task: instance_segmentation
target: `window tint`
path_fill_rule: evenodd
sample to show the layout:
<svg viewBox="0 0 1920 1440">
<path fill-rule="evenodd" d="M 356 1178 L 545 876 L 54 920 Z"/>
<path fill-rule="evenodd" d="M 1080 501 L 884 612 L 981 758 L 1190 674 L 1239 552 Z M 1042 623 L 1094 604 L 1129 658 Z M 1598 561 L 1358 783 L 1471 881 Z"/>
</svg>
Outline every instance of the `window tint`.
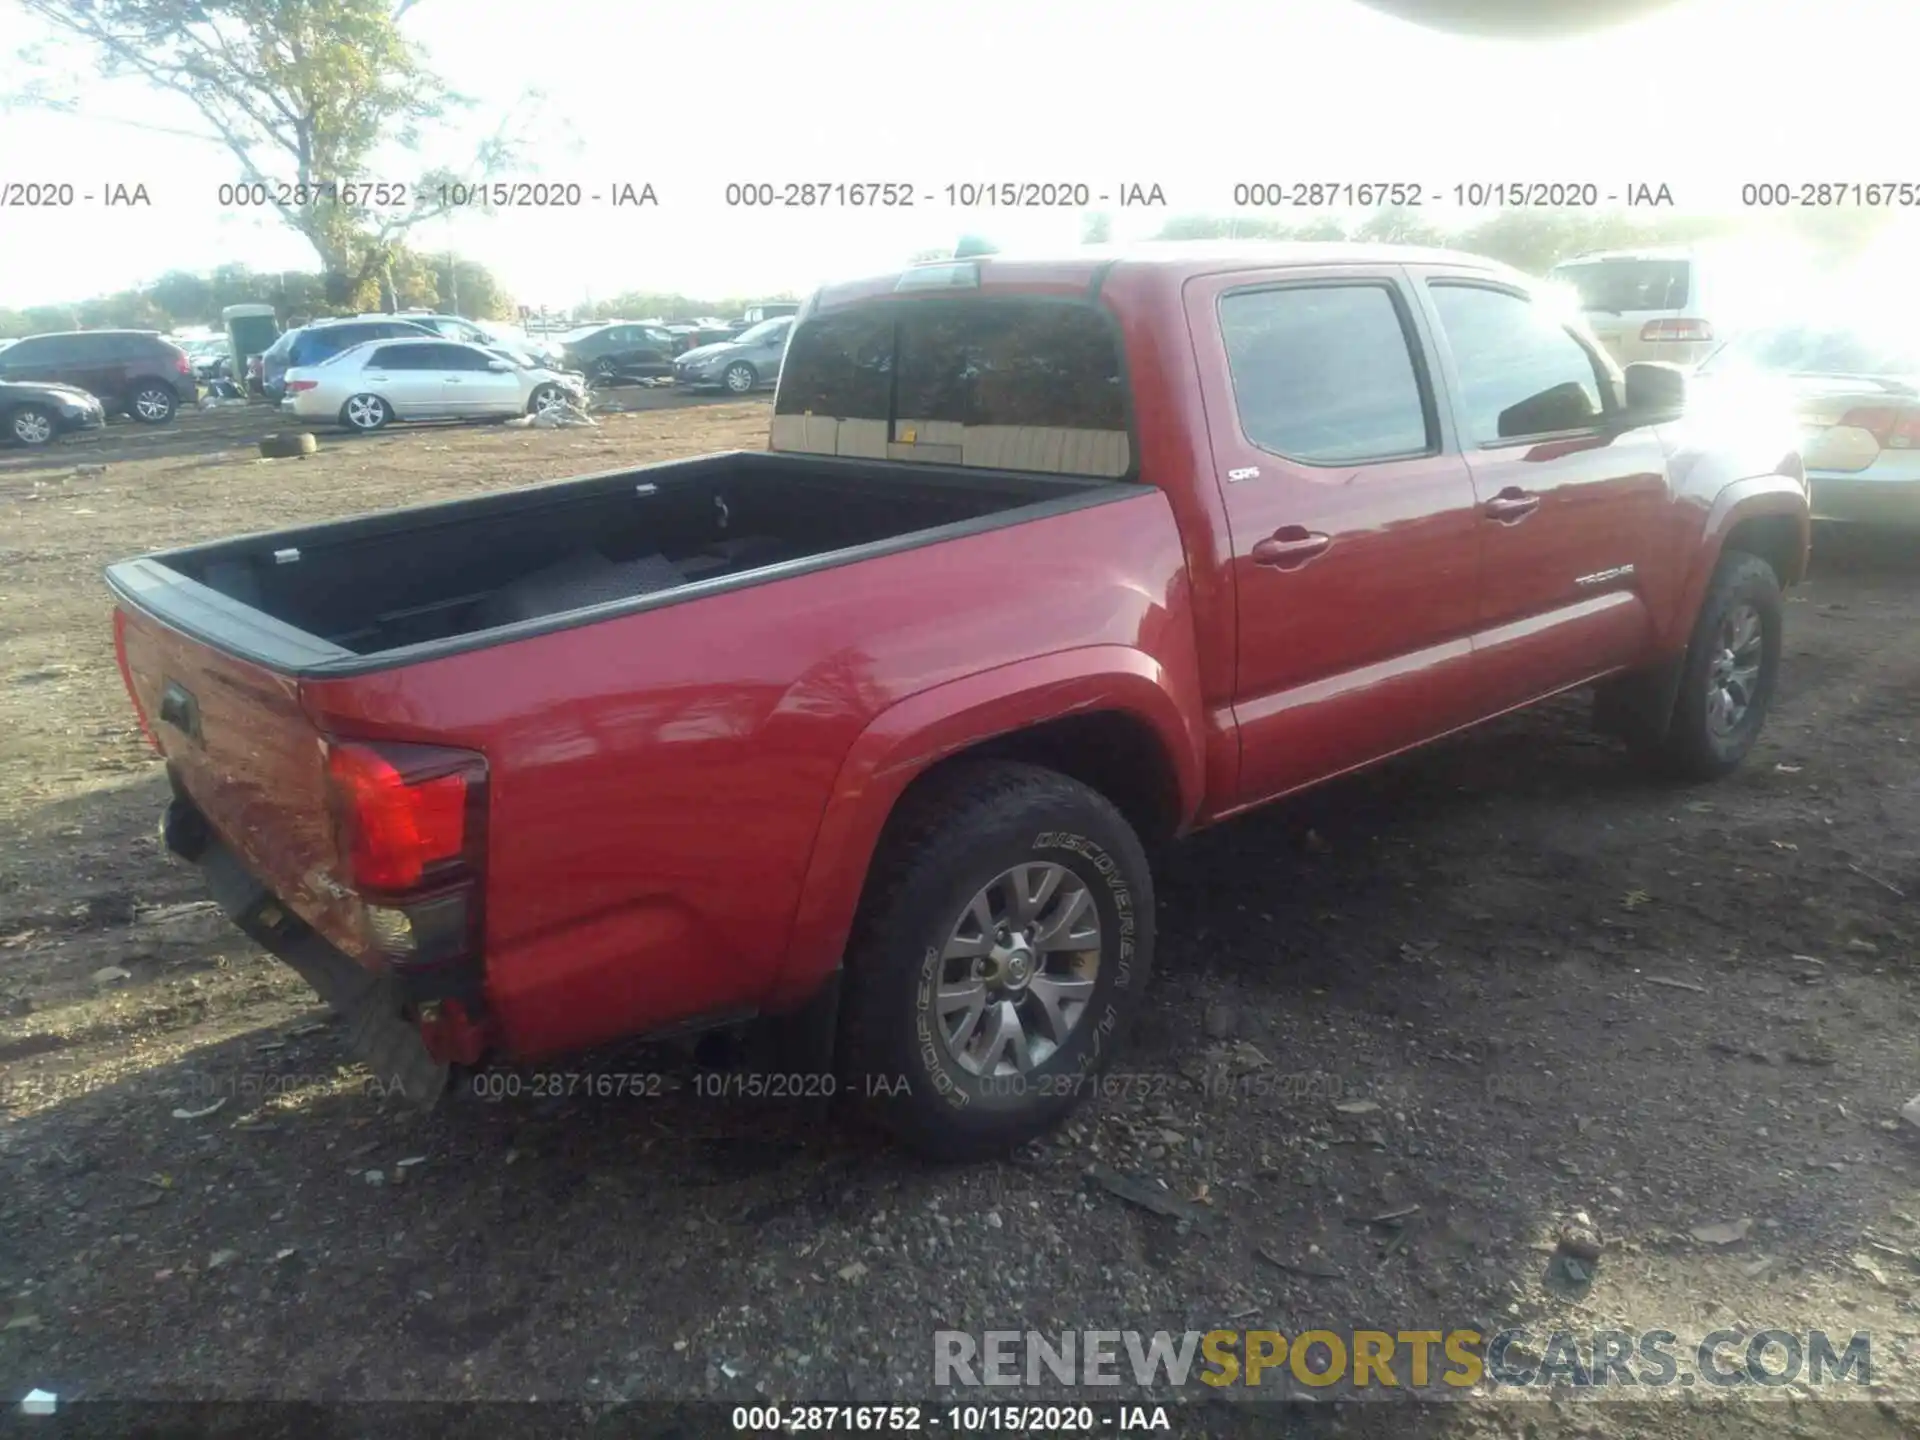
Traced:
<svg viewBox="0 0 1920 1440">
<path fill-rule="evenodd" d="M 454 352 L 447 359 L 448 368 L 470 371 L 488 371 L 494 363 L 501 361 L 503 357 L 460 343 L 454 343 L 441 348 Z"/>
<path fill-rule="evenodd" d="M 1079 303 L 986 297 L 968 300 L 881 301 L 807 320 L 791 331 L 775 415 L 854 421 L 880 422 L 878 433 L 892 458 L 1068 474 L 1118 477 L 1132 471 L 1124 378 L 1118 342 L 1102 310 Z M 833 426 L 819 432 L 787 427 L 779 433 L 810 437 L 779 442 L 782 449 L 838 444 Z"/>
<path fill-rule="evenodd" d="M 1467 439 L 1476 444 L 1592 428 L 1604 415 L 1598 373 L 1590 353 L 1559 322 L 1522 296 L 1487 288 L 1454 284 L 1432 284 L 1431 291 L 1458 375 Z"/>
<path fill-rule="evenodd" d="M 893 359 L 894 321 L 891 311 L 883 309 L 856 309 L 811 320 L 797 332 L 787 354 L 777 403 L 779 413 L 845 419 L 884 419 L 889 415 Z"/>
<path fill-rule="evenodd" d="M 370 369 L 406 370 L 423 368 L 420 352 L 423 347 L 408 345 L 379 345 L 369 349 L 364 367 Z"/>
<path fill-rule="evenodd" d="M 1691 263 L 1684 259 L 1614 259 L 1564 263 L 1552 271 L 1550 277 L 1574 288 L 1584 309 L 1612 313 L 1680 309 L 1690 302 Z"/>
<path fill-rule="evenodd" d="M 899 331 L 897 416 L 918 420 L 952 422 L 967 426 L 1023 426 L 1120 431 L 1126 428 L 1120 360 L 1111 334 L 1099 316 L 1086 309 L 1062 304 L 967 305 L 943 306 L 931 303 L 904 314 Z"/>
<path fill-rule="evenodd" d="M 1226 295 L 1220 303 L 1220 317 L 1242 429 L 1251 443 L 1277 454 L 1316 464 L 1348 464 L 1425 452 L 1431 445 L 1427 411 L 1402 315 L 1389 288 L 1378 283 L 1295 287 Z"/>
<path fill-rule="evenodd" d="M 63 335 L 47 335 L 38 337 L 26 337 L 0 354 L 8 365 L 42 365 L 67 363 L 76 358 L 76 353 L 70 343 L 71 337 Z"/>
</svg>

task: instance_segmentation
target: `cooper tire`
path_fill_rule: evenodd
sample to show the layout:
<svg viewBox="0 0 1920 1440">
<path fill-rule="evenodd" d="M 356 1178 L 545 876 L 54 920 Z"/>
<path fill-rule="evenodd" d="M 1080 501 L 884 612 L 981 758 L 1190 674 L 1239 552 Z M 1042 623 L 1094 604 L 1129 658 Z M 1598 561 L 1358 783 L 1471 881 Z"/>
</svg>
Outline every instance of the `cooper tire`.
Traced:
<svg viewBox="0 0 1920 1440">
<path fill-rule="evenodd" d="M 264 458 L 300 458 L 317 453 L 317 441 L 315 436 L 308 432 L 275 433 L 262 437 L 258 444 L 259 453 Z"/>
<path fill-rule="evenodd" d="M 1780 660 L 1784 619 L 1782 588 L 1775 572 L 1765 560 L 1742 551 L 1724 554 L 1707 589 L 1690 640 L 1671 724 L 1655 759 L 1660 770 L 1678 781 L 1703 781 L 1723 777 L 1738 767 L 1759 737 L 1774 692 Z"/>
<path fill-rule="evenodd" d="M 958 764 L 906 800 L 883 836 L 849 946 L 841 1015 L 841 1090 L 911 1148 L 938 1159 L 967 1160 L 998 1154 L 1046 1132 L 1097 1091 L 1147 983 L 1153 954 L 1154 904 L 1151 874 L 1139 839 L 1115 807 L 1094 791 L 1050 770 L 1010 761 Z M 983 941 L 969 937 L 980 898 L 1011 874 L 1032 881 L 1035 896 L 1054 878 L 1047 905 L 1082 911 L 1082 919 L 1050 919 L 1046 904 L 1024 913 L 1013 944 L 1022 947 L 1034 936 L 1027 979 L 1016 992 L 981 982 L 985 999 L 967 1042 L 954 1043 L 969 1016 L 952 999 L 966 988 L 969 967 L 1022 962 L 966 958 Z M 1011 1013 L 1034 1024 L 1015 1049 L 992 1050 Z M 1078 938 L 1097 928 L 1097 943 L 1077 952 Z M 963 1059 L 969 1045 L 992 1060 Z"/>
</svg>

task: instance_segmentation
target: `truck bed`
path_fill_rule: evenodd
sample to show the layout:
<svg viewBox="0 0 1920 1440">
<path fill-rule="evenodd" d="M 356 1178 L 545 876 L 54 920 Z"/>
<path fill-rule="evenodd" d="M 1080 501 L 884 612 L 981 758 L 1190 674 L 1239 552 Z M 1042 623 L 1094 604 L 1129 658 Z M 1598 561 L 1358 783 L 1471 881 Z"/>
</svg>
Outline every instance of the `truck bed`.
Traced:
<svg viewBox="0 0 1920 1440">
<path fill-rule="evenodd" d="M 288 673 L 342 674 L 382 668 L 862 559 L 1139 492 L 1125 482 L 766 452 L 738 451 L 261 534 L 146 556 L 109 567 L 108 582 L 123 601 L 225 652 Z"/>
</svg>

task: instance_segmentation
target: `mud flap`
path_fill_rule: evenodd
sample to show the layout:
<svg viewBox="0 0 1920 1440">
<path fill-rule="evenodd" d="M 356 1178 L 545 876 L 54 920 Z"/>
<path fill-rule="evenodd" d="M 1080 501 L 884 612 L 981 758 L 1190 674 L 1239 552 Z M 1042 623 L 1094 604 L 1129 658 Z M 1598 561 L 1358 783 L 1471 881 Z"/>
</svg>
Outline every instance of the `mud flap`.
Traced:
<svg viewBox="0 0 1920 1440">
<path fill-rule="evenodd" d="M 203 847 L 198 860 L 214 898 L 238 928 L 304 978 L 319 998 L 345 1018 L 349 1049 L 386 1091 L 399 1094 L 423 1108 L 435 1104 L 447 1088 L 450 1066 L 433 1060 L 417 1028 L 403 1020 L 400 996 L 391 977 L 360 965 L 295 916 L 216 840 Z"/>
<path fill-rule="evenodd" d="M 1651 749 L 1663 743 L 1670 730 L 1686 659 L 1684 650 L 1679 656 L 1652 669 L 1622 676 L 1597 686 L 1594 699 L 1594 724 L 1599 730 L 1634 745 Z"/>
</svg>

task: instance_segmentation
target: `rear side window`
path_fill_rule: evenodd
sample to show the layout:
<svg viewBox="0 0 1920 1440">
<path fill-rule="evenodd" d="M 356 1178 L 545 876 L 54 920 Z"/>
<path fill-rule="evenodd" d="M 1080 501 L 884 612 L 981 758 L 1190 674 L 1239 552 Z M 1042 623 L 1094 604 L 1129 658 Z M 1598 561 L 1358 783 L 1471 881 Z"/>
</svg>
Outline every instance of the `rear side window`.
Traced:
<svg viewBox="0 0 1920 1440">
<path fill-rule="evenodd" d="M 1598 369 L 1590 352 L 1555 318 L 1522 295 L 1479 286 L 1435 282 L 1430 290 L 1459 381 L 1462 418 L 1469 441 L 1482 445 L 1593 428 L 1604 416 Z"/>
<path fill-rule="evenodd" d="M 1242 432 L 1260 449 L 1315 465 L 1348 465 L 1427 453 L 1434 445 L 1429 410 L 1415 362 L 1407 322 L 1391 288 L 1381 283 L 1346 283 L 1230 293 L 1222 298 L 1219 310 Z"/>
<path fill-rule="evenodd" d="M 1088 303 L 983 297 L 959 301 L 876 302 L 809 319 L 792 330 L 776 404 L 774 448 L 1107 478 L 1133 473 L 1127 392 L 1118 337 L 1105 312 Z"/>
<path fill-rule="evenodd" d="M 1686 307 L 1691 301 L 1691 262 L 1685 259 L 1614 259 L 1573 262 L 1554 268 L 1552 278 L 1574 289 L 1583 309 L 1594 312 L 1619 313 L 1678 310 Z"/>
<path fill-rule="evenodd" d="M 50 335 L 23 339 L 1 352 L 9 365 L 49 365 L 69 363 L 79 357 L 77 351 L 71 342 L 74 337 L 62 335 Z"/>
</svg>

